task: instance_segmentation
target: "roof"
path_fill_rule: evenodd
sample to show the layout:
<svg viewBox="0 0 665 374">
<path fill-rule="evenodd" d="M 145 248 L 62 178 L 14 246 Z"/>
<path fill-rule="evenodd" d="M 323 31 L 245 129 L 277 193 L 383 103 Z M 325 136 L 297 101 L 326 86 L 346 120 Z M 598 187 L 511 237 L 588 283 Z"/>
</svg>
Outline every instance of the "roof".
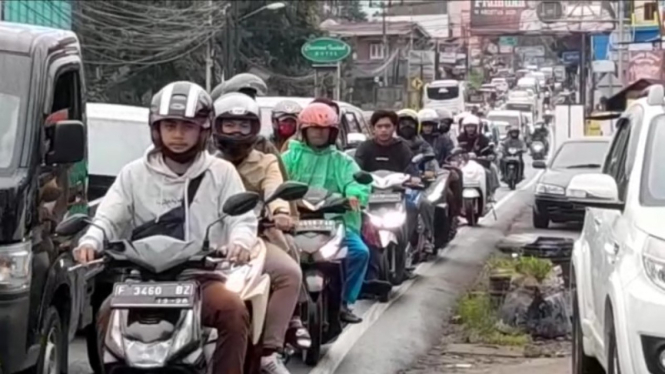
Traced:
<svg viewBox="0 0 665 374">
<path fill-rule="evenodd" d="M 46 48 L 49 48 L 65 41 L 72 43 L 77 43 L 76 34 L 70 31 L 16 23 L 4 22 L 0 22 L 0 50 L 9 51 L 19 53 L 30 53 L 35 44 L 39 43 Z"/>
<path fill-rule="evenodd" d="M 438 14 L 434 15 L 417 15 L 395 16 L 386 16 L 386 22 L 403 22 L 416 23 L 429 34 L 429 36 L 435 39 L 446 39 L 450 37 L 450 28 L 449 15 L 445 14 Z M 377 17 L 370 17 L 370 21 L 381 21 L 381 16 Z"/>
<path fill-rule="evenodd" d="M 612 97 L 608 98 L 605 106 L 606 110 L 611 111 L 618 111 L 623 112 L 626 108 L 626 96 L 628 92 L 635 91 L 641 91 L 654 84 L 664 84 L 663 80 L 647 79 L 638 79 L 638 80 L 630 84 L 614 95 Z"/>
<path fill-rule="evenodd" d="M 332 35 L 344 37 L 359 36 L 381 36 L 383 33 L 383 22 L 362 22 L 358 23 L 331 24 L 322 25 L 323 29 Z M 386 34 L 390 36 L 394 36 L 409 35 L 414 30 L 416 30 L 424 36 L 430 37 L 429 33 L 416 23 L 403 21 L 401 22 L 386 22 Z"/>
</svg>

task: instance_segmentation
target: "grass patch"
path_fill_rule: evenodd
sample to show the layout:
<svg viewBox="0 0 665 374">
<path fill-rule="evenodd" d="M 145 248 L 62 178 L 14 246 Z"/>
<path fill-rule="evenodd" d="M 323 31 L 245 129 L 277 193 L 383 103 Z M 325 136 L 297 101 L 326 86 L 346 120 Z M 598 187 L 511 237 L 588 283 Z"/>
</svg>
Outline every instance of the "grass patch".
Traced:
<svg viewBox="0 0 665 374">
<path fill-rule="evenodd" d="M 469 342 L 500 345 L 521 346 L 526 344 L 531 341 L 529 336 L 519 331 L 512 331 L 508 328 L 502 328 L 501 331 L 497 328 L 499 321 L 497 316 L 497 312 L 493 307 L 490 297 L 485 293 L 471 293 L 466 295 L 459 301 L 457 311 L 462 323 Z"/>
<path fill-rule="evenodd" d="M 538 282 L 542 282 L 549 274 L 552 271 L 553 265 L 551 261 L 546 259 L 541 259 L 534 257 L 520 257 L 516 265 L 515 269 L 518 273 L 535 278 Z"/>
</svg>

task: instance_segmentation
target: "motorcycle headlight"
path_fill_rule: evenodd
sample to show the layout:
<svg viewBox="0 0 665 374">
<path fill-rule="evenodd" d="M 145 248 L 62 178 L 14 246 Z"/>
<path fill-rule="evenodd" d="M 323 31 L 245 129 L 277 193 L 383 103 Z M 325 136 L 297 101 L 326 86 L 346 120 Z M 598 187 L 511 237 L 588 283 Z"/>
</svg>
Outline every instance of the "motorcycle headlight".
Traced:
<svg viewBox="0 0 665 374">
<path fill-rule="evenodd" d="M 324 259 L 328 259 L 334 256 L 338 251 L 341 246 L 343 240 L 345 236 L 345 231 L 343 225 L 339 225 L 336 233 L 334 237 L 328 242 L 322 246 L 319 250 L 319 252 Z"/>
<path fill-rule="evenodd" d="M 373 226 L 384 229 L 394 229 L 399 227 L 403 225 L 406 219 L 406 213 L 401 210 L 393 211 L 387 212 L 381 216 L 369 214 L 370 220 Z"/>
<path fill-rule="evenodd" d="M 650 279 L 660 288 L 665 289 L 665 242 L 661 240 L 651 237 L 649 237 L 646 241 L 645 247 L 642 255 L 645 272 Z"/>
<path fill-rule="evenodd" d="M 540 183 L 539 182 L 536 186 L 536 194 L 558 195 L 563 195 L 565 194 L 565 190 L 563 187 L 559 186 Z"/>
<path fill-rule="evenodd" d="M 536 152 L 541 152 L 543 149 L 544 148 L 542 144 L 540 143 L 535 143 L 532 148 Z"/>
<path fill-rule="evenodd" d="M 30 247 L 32 243 L 28 241 L 0 247 L 0 292 L 12 292 L 30 288 L 31 272 L 32 266 L 31 262 L 32 254 Z"/>
</svg>

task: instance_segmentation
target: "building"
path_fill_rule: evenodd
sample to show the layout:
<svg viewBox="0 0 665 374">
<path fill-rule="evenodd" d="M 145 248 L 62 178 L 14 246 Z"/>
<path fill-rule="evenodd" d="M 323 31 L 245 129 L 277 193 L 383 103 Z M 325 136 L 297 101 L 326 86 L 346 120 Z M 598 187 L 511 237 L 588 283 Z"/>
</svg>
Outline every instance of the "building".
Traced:
<svg viewBox="0 0 665 374">
<path fill-rule="evenodd" d="M 388 102 L 392 104 L 400 101 L 403 88 L 406 84 L 408 67 L 408 51 L 429 49 L 431 45 L 431 37 L 427 31 L 414 22 L 386 22 L 385 33 L 387 41 L 387 47 L 383 41 L 384 30 L 383 22 L 339 23 L 327 21 L 322 24 L 322 28 L 331 36 L 342 39 L 351 45 L 353 52 L 353 68 L 348 78 L 353 82 L 350 86 L 354 88 L 352 97 L 354 102 L 363 103 L 368 102 L 368 98 L 374 98 L 379 102 Z M 387 77 L 387 84 L 381 84 L 385 88 L 396 87 L 394 97 L 382 99 L 376 97 L 375 89 L 379 81 Z"/>
<path fill-rule="evenodd" d="M 425 15 L 448 14 L 449 1 L 433 0 L 369 0 L 367 5 L 370 10 L 369 15 L 373 15 L 380 14 L 383 6 L 385 6 L 391 16 L 414 16 Z"/>
<path fill-rule="evenodd" d="M 0 2 L 0 20 L 11 22 L 22 23 L 64 29 L 72 30 L 72 5 L 71 1 L 65 0 L 5 0 Z"/>
</svg>

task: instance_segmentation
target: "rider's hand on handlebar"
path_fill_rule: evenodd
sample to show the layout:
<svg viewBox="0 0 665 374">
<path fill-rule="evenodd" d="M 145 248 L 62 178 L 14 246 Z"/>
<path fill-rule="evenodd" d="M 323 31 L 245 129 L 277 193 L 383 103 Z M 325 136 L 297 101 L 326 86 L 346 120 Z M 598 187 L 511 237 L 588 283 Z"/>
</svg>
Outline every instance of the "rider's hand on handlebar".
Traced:
<svg viewBox="0 0 665 374">
<path fill-rule="evenodd" d="M 432 179 L 436 176 L 435 175 L 434 171 L 425 171 L 423 174 L 423 178 L 426 179 Z"/>
<path fill-rule="evenodd" d="M 355 197 L 349 197 L 348 200 L 350 206 L 353 211 L 359 211 L 361 208 L 360 201 Z"/>
<path fill-rule="evenodd" d="M 84 244 L 74 249 L 73 253 L 75 260 L 79 263 L 83 265 L 95 260 L 96 254 L 95 248 L 89 245 Z"/>
<path fill-rule="evenodd" d="M 283 213 L 278 213 L 273 216 L 273 218 L 274 224 L 276 228 L 283 231 L 287 231 L 292 229 L 293 227 L 293 222 L 292 218 L 289 214 Z"/>
<path fill-rule="evenodd" d="M 240 264 L 248 263 L 251 258 L 251 251 L 242 246 L 237 244 L 231 244 L 220 248 L 217 250 L 225 253 L 227 259 L 232 262 Z"/>
<path fill-rule="evenodd" d="M 422 182 L 421 178 L 417 177 L 411 177 L 409 183 L 413 185 L 420 185 Z"/>
</svg>

